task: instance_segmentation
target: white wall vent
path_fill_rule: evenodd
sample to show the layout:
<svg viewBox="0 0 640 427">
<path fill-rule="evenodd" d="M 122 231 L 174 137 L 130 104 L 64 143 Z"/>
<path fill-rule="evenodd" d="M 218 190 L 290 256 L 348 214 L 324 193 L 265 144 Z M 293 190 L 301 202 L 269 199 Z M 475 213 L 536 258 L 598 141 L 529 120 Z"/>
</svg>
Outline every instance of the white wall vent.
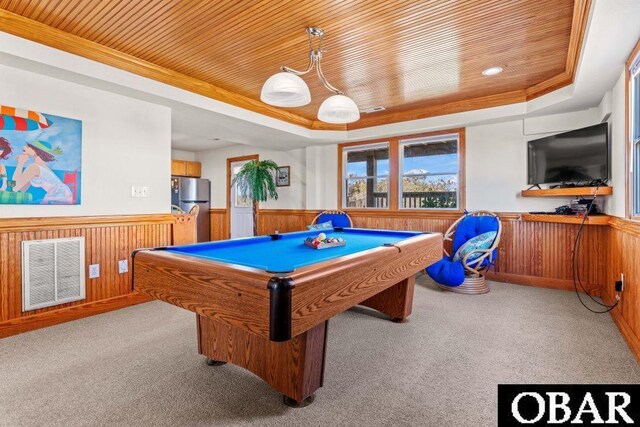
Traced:
<svg viewBox="0 0 640 427">
<path fill-rule="evenodd" d="M 85 299 L 85 246 L 84 237 L 71 238 L 39 240 L 28 240 L 22 241 L 22 281 L 23 311 L 27 311 Z"/>
<path fill-rule="evenodd" d="M 368 114 L 386 110 L 385 109 L 385 107 L 380 105 L 376 106 L 375 106 L 367 108 L 360 110 L 362 113 L 366 113 Z"/>
</svg>

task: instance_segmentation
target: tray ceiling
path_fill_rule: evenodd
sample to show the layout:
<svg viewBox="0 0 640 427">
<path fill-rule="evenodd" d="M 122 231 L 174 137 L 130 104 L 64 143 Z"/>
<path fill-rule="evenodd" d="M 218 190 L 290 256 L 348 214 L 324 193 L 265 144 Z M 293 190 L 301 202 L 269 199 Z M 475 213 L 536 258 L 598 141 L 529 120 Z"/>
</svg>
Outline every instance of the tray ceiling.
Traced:
<svg viewBox="0 0 640 427">
<path fill-rule="evenodd" d="M 314 74 L 303 77 L 311 89 L 312 103 L 308 106 L 283 110 L 263 105 L 259 100 L 261 85 L 283 65 L 303 69 L 307 63 L 308 44 L 304 27 L 315 25 L 325 29 L 323 69 L 329 81 L 355 100 L 361 109 L 382 105 L 386 111 L 363 115 L 361 120 L 348 127 L 356 128 L 522 101 L 571 82 L 589 5 L 587 0 L 405 1 L 374 0 L 362 1 L 292 0 L 286 1 L 192 1 L 174 0 L 152 1 L 108 0 L 0 0 L 1 9 L 108 48 L 86 55 L 80 48 L 66 48 L 18 27 L 8 13 L 0 23 L 2 30 L 118 66 L 108 54 L 111 49 L 123 54 L 138 67 L 174 73 L 163 81 L 249 109 L 313 128 L 331 128 L 315 121 L 320 103 L 330 95 Z M 497 76 L 484 77 L 481 70 L 498 65 L 505 71 Z M 210 84 L 200 91 L 198 81 Z M 146 76 L 162 80 L 152 74 Z"/>
</svg>

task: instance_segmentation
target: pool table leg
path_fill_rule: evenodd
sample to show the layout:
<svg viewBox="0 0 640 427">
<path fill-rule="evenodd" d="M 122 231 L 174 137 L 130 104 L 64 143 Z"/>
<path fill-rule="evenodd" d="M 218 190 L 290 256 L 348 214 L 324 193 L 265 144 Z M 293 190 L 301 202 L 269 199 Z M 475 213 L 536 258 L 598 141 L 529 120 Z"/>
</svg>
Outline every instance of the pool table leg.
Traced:
<svg viewBox="0 0 640 427">
<path fill-rule="evenodd" d="M 198 344 L 199 353 L 216 362 L 228 362 L 244 368 L 254 373 L 286 397 L 283 402 L 292 407 L 303 407 L 312 402 L 315 391 L 323 384 L 326 342 L 328 321 L 323 322 L 309 330 L 284 342 L 274 342 L 267 339 L 227 325 L 197 314 Z"/>
<path fill-rule="evenodd" d="M 397 322 L 404 322 L 411 313 L 412 309 L 415 280 L 415 276 L 412 276 L 390 287 L 360 304 L 374 309 L 390 316 L 392 321 Z"/>
</svg>

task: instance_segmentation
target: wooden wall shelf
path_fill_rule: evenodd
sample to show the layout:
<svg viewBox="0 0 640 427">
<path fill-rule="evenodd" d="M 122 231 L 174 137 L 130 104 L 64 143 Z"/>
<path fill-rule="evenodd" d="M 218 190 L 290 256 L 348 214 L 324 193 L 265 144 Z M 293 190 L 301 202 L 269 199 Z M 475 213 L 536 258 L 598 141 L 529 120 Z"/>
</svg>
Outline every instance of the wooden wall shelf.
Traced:
<svg viewBox="0 0 640 427">
<path fill-rule="evenodd" d="M 582 217 L 570 215 L 535 214 L 522 214 L 520 219 L 523 221 L 538 222 L 560 223 L 565 224 L 581 224 L 583 219 Z M 607 215 L 594 215 L 588 217 L 584 225 L 608 225 L 611 217 Z"/>
<path fill-rule="evenodd" d="M 593 196 L 598 188 L 597 195 L 601 196 L 613 194 L 613 188 L 608 186 L 603 186 L 601 187 L 575 187 L 565 188 L 543 189 L 539 189 L 523 190 L 521 193 L 523 197 L 563 197 L 586 196 Z"/>
</svg>

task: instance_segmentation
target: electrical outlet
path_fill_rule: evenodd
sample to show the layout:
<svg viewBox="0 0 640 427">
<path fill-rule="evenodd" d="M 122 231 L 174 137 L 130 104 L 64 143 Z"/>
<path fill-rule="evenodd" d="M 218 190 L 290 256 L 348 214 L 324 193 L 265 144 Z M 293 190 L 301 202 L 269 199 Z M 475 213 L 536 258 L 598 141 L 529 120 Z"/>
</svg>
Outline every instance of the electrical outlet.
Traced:
<svg viewBox="0 0 640 427">
<path fill-rule="evenodd" d="M 621 274 L 620 280 L 614 282 L 614 288 L 616 292 L 622 292 L 624 289 L 624 274 Z"/>
<path fill-rule="evenodd" d="M 148 198 L 150 197 L 150 191 L 149 187 L 148 187 L 144 186 L 146 187 L 141 187 L 141 196 L 139 197 Z"/>
<path fill-rule="evenodd" d="M 89 266 L 89 277 L 90 279 L 99 278 L 100 276 L 100 265 L 98 264 L 93 264 Z"/>
<path fill-rule="evenodd" d="M 118 263 L 118 270 L 120 274 L 127 273 L 128 271 L 128 261 L 126 260 L 119 260 Z"/>
</svg>

